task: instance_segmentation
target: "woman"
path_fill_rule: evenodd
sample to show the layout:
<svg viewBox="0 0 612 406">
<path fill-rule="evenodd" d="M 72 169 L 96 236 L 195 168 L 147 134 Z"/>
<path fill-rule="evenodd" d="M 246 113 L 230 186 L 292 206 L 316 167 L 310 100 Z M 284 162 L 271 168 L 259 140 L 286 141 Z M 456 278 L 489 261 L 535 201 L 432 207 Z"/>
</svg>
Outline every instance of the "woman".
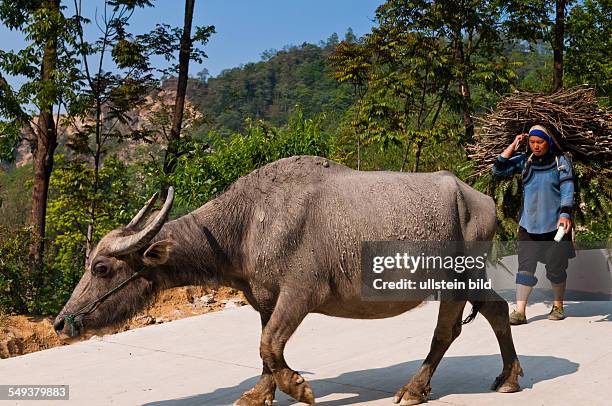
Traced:
<svg viewBox="0 0 612 406">
<path fill-rule="evenodd" d="M 571 241 L 572 213 L 574 187 L 571 163 L 562 153 L 559 146 L 544 126 L 534 125 L 527 134 L 517 135 L 515 139 L 498 157 L 493 167 L 493 173 L 498 176 L 510 176 L 521 171 L 523 182 L 523 203 L 519 223 L 518 272 L 516 277 L 517 291 L 517 307 L 510 315 L 510 323 L 514 325 L 525 324 L 527 299 L 537 281 L 535 274 L 537 262 L 543 262 L 546 266 L 546 276 L 552 284 L 554 295 L 553 307 L 548 316 L 550 320 L 564 320 L 563 300 L 567 275 L 566 270 L 569 259 L 575 256 Z M 562 225 L 566 234 L 563 239 L 566 243 L 554 242 L 556 231 Z M 528 138 L 528 153 L 515 154 L 524 138 Z"/>
</svg>

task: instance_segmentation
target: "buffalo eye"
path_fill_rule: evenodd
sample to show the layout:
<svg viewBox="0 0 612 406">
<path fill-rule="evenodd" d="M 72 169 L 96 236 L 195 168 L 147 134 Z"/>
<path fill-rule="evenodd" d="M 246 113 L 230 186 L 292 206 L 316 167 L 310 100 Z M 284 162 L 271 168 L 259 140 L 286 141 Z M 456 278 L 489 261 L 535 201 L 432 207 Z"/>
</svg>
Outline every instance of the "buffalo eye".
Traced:
<svg viewBox="0 0 612 406">
<path fill-rule="evenodd" d="M 102 277 L 102 276 L 106 276 L 108 273 L 109 269 L 107 265 L 103 263 L 97 263 L 93 268 L 92 272 L 94 275 Z"/>
</svg>

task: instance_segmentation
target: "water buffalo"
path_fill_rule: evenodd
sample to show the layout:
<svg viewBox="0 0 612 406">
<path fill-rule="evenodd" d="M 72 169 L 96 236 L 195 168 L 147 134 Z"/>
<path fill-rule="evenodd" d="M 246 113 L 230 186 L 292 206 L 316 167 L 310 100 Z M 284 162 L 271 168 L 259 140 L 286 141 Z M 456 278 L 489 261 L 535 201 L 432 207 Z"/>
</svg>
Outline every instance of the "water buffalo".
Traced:
<svg viewBox="0 0 612 406">
<path fill-rule="evenodd" d="M 416 307 L 420 301 L 388 302 L 366 301 L 361 296 L 360 242 L 365 240 L 472 241 L 492 239 L 497 223 L 492 199 L 476 191 L 448 172 L 425 173 L 359 172 L 320 157 L 296 156 L 271 163 L 239 179 L 222 194 L 195 211 L 173 221 L 165 222 L 174 197 L 171 189 L 161 210 L 144 223 L 153 202 L 153 197 L 126 227 L 112 231 L 103 238 L 92 252 L 82 279 L 53 325 L 61 337 L 74 337 L 124 321 L 145 305 L 160 289 L 182 285 L 207 284 L 230 286 L 243 291 L 249 303 L 260 313 L 262 328 L 260 347 L 263 371 L 257 384 L 237 400 L 238 405 L 272 404 L 276 387 L 302 402 L 313 404 L 315 399 L 310 386 L 302 376 L 288 366 L 283 355 L 285 344 L 308 313 L 313 312 L 340 317 L 367 319 L 391 317 Z M 461 330 L 465 301 L 442 301 L 430 351 L 418 372 L 395 394 L 394 401 L 403 405 L 417 404 L 426 400 L 430 391 L 430 379 L 445 352 Z M 509 324 L 507 302 L 500 300 L 475 302 L 474 306 L 490 323 L 499 342 L 504 368 L 492 386 L 499 392 L 519 391 L 518 377 L 522 372 L 514 347 Z"/>
</svg>

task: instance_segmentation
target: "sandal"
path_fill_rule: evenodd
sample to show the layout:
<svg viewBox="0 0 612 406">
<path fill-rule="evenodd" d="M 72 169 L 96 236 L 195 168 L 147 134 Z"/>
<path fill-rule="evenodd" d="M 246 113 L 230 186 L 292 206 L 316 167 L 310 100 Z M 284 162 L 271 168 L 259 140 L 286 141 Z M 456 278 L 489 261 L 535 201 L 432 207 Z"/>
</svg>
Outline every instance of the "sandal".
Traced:
<svg viewBox="0 0 612 406">
<path fill-rule="evenodd" d="M 553 306 L 553 307 L 548 316 L 548 319 L 556 321 L 565 319 L 563 307 L 559 306 Z"/>
<path fill-rule="evenodd" d="M 512 325 L 517 325 L 526 324 L 527 322 L 526 316 L 524 314 L 520 313 L 515 310 L 513 310 L 509 317 L 510 323 Z"/>
</svg>

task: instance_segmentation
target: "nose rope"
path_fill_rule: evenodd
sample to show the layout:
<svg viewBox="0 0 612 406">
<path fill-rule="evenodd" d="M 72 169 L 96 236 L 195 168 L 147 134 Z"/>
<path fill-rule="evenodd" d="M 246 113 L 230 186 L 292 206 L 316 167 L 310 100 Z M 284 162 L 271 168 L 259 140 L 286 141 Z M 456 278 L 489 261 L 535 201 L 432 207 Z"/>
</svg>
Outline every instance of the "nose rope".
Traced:
<svg viewBox="0 0 612 406">
<path fill-rule="evenodd" d="M 95 300 L 83 306 L 73 313 L 67 314 L 64 317 L 64 321 L 70 326 L 71 330 L 71 335 L 75 335 L 76 325 L 76 317 L 81 316 L 88 315 L 96 309 L 98 305 L 105 301 L 110 295 L 120 290 L 130 282 L 140 276 L 145 267 L 143 267 L 138 271 L 133 274 L 118 285 L 101 296 Z"/>
</svg>

